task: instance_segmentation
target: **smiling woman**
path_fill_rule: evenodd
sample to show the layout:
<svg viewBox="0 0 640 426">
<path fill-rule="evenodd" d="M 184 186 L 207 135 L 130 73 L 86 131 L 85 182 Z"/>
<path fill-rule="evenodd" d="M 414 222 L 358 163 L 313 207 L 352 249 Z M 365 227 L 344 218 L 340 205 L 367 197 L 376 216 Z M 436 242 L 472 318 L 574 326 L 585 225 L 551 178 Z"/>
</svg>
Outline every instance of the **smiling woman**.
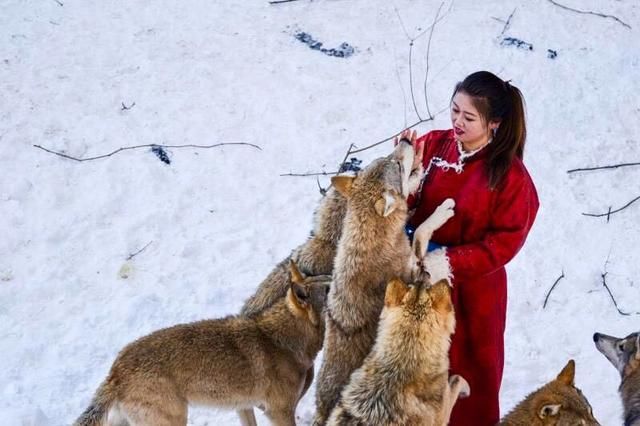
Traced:
<svg viewBox="0 0 640 426">
<path fill-rule="evenodd" d="M 539 204 L 536 189 L 522 161 L 526 132 L 523 97 L 518 89 L 489 72 L 483 71 L 472 74 L 456 85 L 451 102 L 452 129 L 433 131 L 419 138 L 407 131 L 401 135 L 412 143 L 418 156 L 422 155 L 423 178 L 421 187 L 409 200 L 414 210 L 407 227 L 414 230 L 447 198 L 455 199 L 455 216 L 434 233 L 428 252 L 423 262 L 433 281 L 447 277 L 453 285 L 452 296 L 456 313 L 456 328 L 450 352 L 451 373 L 463 376 L 470 384 L 471 396 L 456 403 L 449 425 L 456 426 L 468 425 L 481 426 L 494 425 L 499 419 L 499 394 L 504 362 L 504 338 L 507 293 L 505 264 L 511 260 L 523 245 L 535 218 Z"/>
</svg>

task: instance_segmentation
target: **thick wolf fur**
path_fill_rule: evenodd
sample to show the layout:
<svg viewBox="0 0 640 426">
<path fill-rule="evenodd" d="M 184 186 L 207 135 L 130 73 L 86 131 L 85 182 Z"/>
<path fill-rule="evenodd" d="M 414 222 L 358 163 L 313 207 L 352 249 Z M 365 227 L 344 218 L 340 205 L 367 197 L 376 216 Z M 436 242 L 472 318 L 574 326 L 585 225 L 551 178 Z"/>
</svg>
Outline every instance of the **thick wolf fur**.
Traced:
<svg viewBox="0 0 640 426">
<path fill-rule="evenodd" d="M 411 179 L 411 168 L 415 152 L 410 144 L 401 141 L 391 155 L 375 160 L 355 177 L 337 176 L 332 179 L 332 184 L 347 200 L 346 213 L 334 263 L 333 278 L 327 306 L 327 331 L 325 336 L 323 362 L 319 373 L 316 390 L 316 413 L 313 425 L 324 425 L 351 373 L 358 368 L 373 346 L 378 320 L 382 309 L 386 284 L 393 278 L 399 277 L 406 281 L 411 281 L 417 270 L 417 259 L 404 232 L 407 215 L 406 197 L 418 184 Z M 454 214 L 450 208 L 440 212 L 444 222 Z"/>
<path fill-rule="evenodd" d="M 302 273 L 308 276 L 331 275 L 333 270 L 333 263 L 336 252 L 336 248 L 342 232 L 342 227 L 346 209 L 346 199 L 338 192 L 331 188 L 321 201 L 314 215 L 314 227 L 307 241 L 298 247 L 285 259 L 276 266 L 258 287 L 257 292 L 245 302 L 241 310 L 241 315 L 252 317 L 260 313 L 284 296 L 289 288 L 291 281 L 288 266 L 291 260 L 295 262 Z"/>
<path fill-rule="evenodd" d="M 529 395 L 499 422 L 498 426 L 545 426 L 549 425 L 566 426 L 580 425 L 587 426 L 596 426 L 600 425 L 593 415 L 591 407 L 584 395 L 574 384 L 575 372 L 575 362 L 571 359 L 555 379 Z"/>
<path fill-rule="evenodd" d="M 141 338 L 126 346 L 118 355 L 106 379 L 98 389 L 91 404 L 76 422 L 76 426 L 129 424 L 139 426 L 183 426 L 187 424 L 188 403 L 237 409 L 259 406 L 274 425 L 295 425 L 295 410 L 305 383 L 306 375 L 322 345 L 325 323 L 323 318 L 329 284 L 326 280 L 315 277 L 304 278 L 292 264 L 292 283 L 285 297 L 254 318 L 235 316 L 180 325 L 160 330 Z M 253 419 L 241 418 L 243 424 L 250 425 Z"/>
<path fill-rule="evenodd" d="M 614 366 L 620 374 L 621 378 L 621 383 L 619 389 L 624 409 L 624 426 L 640 426 L 640 332 L 635 332 L 623 338 L 619 338 L 598 333 L 593 336 L 596 347 Z"/>
<path fill-rule="evenodd" d="M 388 426 L 447 426 L 452 409 L 459 396 L 469 396 L 469 384 L 460 376 L 449 377 L 449 360 L 450 336 L 454 332 L 455 318 L 448 281 L 442 280 L 432 286 L 420 283 L 409 286 L 399 280 L 392 280 L 387 287 L 375 345 L 361 367 L 353 373 L 328 421 L 328 426 L 363 426 L 367 425 Z"/>
<path fill-rule="evenodd" d="M 286 293 L 291 284 L 291 275 L 289 271 L 289 262 L 294 261 L 302 273 L 311 276 L 325 276 L 328 281 L 332 273 L 337 244 L 341 235 L 344 216 L 346 211 L 346 199 L 332 187 L 323 198 L 314 214 L 314 227 L 307 241 L 292 251 L 290 255 L 276 266 L 258 287 L 254 295 L 245 302 L 239 314 L 249 317 L 254 317 L 259 314 L 282 298 Z M 246 409 L 238 412 L 239 416 L 243 419 L 244 424 L 252 426 L 256 424 L 253 409 Z M 307 372 L 305 383 L 301 397 L 306 393 L 314 378 L 314 369 L 312 365 Z"/>
</svg>

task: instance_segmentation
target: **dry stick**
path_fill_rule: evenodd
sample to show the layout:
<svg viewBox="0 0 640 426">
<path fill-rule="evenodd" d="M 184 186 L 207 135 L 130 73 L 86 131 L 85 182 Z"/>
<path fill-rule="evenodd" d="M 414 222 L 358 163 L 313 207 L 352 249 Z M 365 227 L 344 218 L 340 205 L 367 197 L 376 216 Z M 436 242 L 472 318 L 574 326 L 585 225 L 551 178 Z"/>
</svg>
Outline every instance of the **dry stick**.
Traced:
<svg viewBox="0 0 640 426">
<path fill-rule="evenodd" d="M 505 33 L 509 26 L 512 18 L 517 8 L 514 8 L 513 12 L 510 14 L 506 22 L 500 35 L 501 36 Z"/>
<path fill-rule="evenodd" d="M 612 211 L 610 206 L 609 209 L 607 213 L 597 214 L 587 213 L 583 213 L 581 214 L 585 216 L 596 217 L 602 217 L 606 216 L 607 218 L 607 222 L 608 222 L 611 215 L 620 211 L 626 208 L 635 202 L 639 200 L 640 200 L 640 196 L 638 196 L 619 209 L 613 210 Z"/>
<path fill-rule="evenodd" d="M 57 0 L 53 0 L 60 6 L 64 6 L 64 5 L 61 1 Z"/>
<path fill-rule="evenodd" d="M 635 162 L 633 163 L 624 163 L 605 166 L 600 166 L 585 168 L 581 168 L 571 169 L 566 172 L 569 174 L 579 172 L 592 171 L 606 169 L 614 169 L 624 167 L 635 166 L 639 166 L 640 162 Z"/>
<path fill-rule="evenodd" d="M 603 286 L 604 286 L 613 302 L 615 307 L 620 314 L 625 316 L 629 316 L 633 314 L 637 315 L 640 314 L 639 312 L 631 313 L 622 311 L 618 306 L 617 302 L 612 293 L 606 282 L 606 276 L 608 273 L 605 268 L 605 272 L 601 274 L 602 282 Z"/>
<path fill-rule="evenodd" d="M 550 289 L 547 293 L 543 304 L 543 309 L 545 309 L 550 295 L 551 293 L 554 289 L 561 279 L 565 277 L 564 272 L 563 270 L 561 276 L 558 277 Z"/>
<path fill-rule="evenodd" d="M 134 102 L 129 106 L 128 107 L 123 103 L 125 102 L 121 102 L 121 106 L 122 104 L 121 110 L 129 110 L 134 107 L 136 103 Z"/>
<path fill-rule="evenodd" d="M 275 1 L 271 1 L 268 3 L 273 4 L 277 4 L 291 2 L 298 1 L 296 0 L 277 0 Z"/>
<path fill-rule="evenodd" d="M 220 144 L 206 145 L 195 145 L 191 144 L 183 145 L 174 145 L 152 144 L 147 144 L 134 146 L 122 147 L 110 153 L 88 158 L 79 158 L 45 148 L 39 145 L 32 145 L 35 147 L 56 155 L 72 160 L 80 162 L 89 161 L 105 158 L 113 155 L 122 151 L 143 148 L 155 147 L 170 148 L 190 148 L 207 149 L 225 145 L 244 145 L 251 146 L 260 150 L 262 149 L 256 145 L 248 143 L 218 143 Z"/>
<path fill-rule="evenodd" d="M 429 69 L 429 59 L 430 49 L 434 28 L 435 30 L 435 23 L 439 16 L 441 10 L 444 3 L 441 3 L 434 19 L 434 23 L 431 26 L 430 34 L 428 39 L 426 55 L 426 65 L 424 83 L 424 87 L 423 89 L 428 116 L 431 120 L 433 117 L 430 111 L 427 93 L 427 84 Z"/>
<path fill-rule="evenodd" d="M 126 260 L 130 260 L 137 255 L 146 249 L 153 241 L 150 241 L 149 243 L 142 248 L 136 252 L 132 254 L 129 255 Z"/>
<path fill-rule="evenodd" d="M 547 0 L 551 3 L 555 5 L 564 9 L 578 13 L 584 14 L 588 14 L 597 16 L 605 18 L 610 18 L 615 20 L 624 26 L 630 29 L 631 29 L 631 26 L 622 21 L 618 18 L 617 17 L 596 12 L 588 11 L 584 11 L 572 8 L 562 5 L 558 3 L 553 0 Z"/>
</svg>

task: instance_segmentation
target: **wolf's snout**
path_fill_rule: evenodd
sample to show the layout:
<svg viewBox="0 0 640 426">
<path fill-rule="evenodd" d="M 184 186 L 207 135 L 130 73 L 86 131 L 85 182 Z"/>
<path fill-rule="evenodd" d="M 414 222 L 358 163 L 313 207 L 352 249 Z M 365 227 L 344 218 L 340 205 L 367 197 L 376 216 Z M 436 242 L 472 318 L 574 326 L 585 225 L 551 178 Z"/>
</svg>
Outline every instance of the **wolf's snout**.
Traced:
<svg viewBox="0 0 640 426">
<path fill-rule="evenodd" d="M 601 334 L 596 332 L 593 336 L 593 340 L 594 342 L 598 342 L 599 338 L 600 340 Z"/>
</svg>

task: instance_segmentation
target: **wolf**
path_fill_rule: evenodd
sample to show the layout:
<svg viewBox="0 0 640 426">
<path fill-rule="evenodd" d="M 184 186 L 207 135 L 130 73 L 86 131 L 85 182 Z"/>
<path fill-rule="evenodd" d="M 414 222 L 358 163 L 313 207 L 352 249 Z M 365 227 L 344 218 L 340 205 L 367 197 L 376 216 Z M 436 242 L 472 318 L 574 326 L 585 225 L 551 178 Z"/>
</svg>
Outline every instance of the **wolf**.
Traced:
<svg viewBox="0 0 640 426">
<path fill-rule="evenodd" d="M 304 277 L 292 262 L 291 267 L 292 282 L 285 297 L 254 318 L 234 316 L 179 325 L 154 332 L 127 345 L 118 355 L 106 379 L 99 387 L 90 405 L 74 424 L 80 426 L 129 424 L 139 426 L 183 426 L 187 424 L 188 403 L 238 409 L 256 406 L 261 407 L 274 425 L 295 426 L 295 410 L 306 379 L 306 375 L 322 345 L 325 325 L 324 314 L 329 283 L 317 277 Z M 243 425 L 248 425 L 246 419 L 241 419 Z"/>
<path fill-rule="evenodd" d="M 417 282 L 410 286 L 395 278 L 387 286 L 375 344 L 361 367 L 353 373 L 328 421 L 328 426 L 364 426 L 368 425 L 389 426 L 447 426 L 453 406 L 459 397 L 466 397 L 471 393 L 466 379 L 456 375 L 449 378 L 449 357 L 450 338 L 455 329 L 455 317 L 449 284 L 443 279 L 431 287 L 428 282 Z"/>
<path fill-rule="evenodd" d="M 529 395 L 498 423 L 499 426 L 538 426 L 555 425 L 559 426 L 568 425 L 599 426 L 600 424 L 593 415 L 591 406 L 584 395 L 574 384 L 575 372 L 575 363 L 572 359 L 567 364 L 555 379 Z"/>
<path fill-rule="evenodd" d="M 244 316 L 252 317 L 262 312 L 285 295 L 291 283 L 291 277 L 289 271 L 289 262 L 294 260 L 301 273 L 310 276 L 331 275 L 333 270 L 333 263 L 336 252 L 336 248 L 342 232 L 343 219 L 346 211 L 346 200 L 335 188 L 330 188 L 327 193 L 322 199 L 314 214 L 314 225 L 308 240 L 292 251 L 290 255 L 278 264 L 259 285 L 255 293 L 244 304 L 239 313 Z"/>
<path fill-rule="evenodd" d="M 374 343 L 378 320 L 383 306 L 386 283 L 397 277 L 410 282 L 419 270 L 417 257 L 404 231 L 407 218 L 407 196 L 416 189 L 419 182 L 411 178 L 418 174 L 413 170 L 414 150 L 410 143 L 402 140 L 389 156 L 375 160 L 356 176 L 336 176 L 332 178 L 332 186 L 345 197 L 347 202 L 342 231 L 335 257 L 331 289 L 328 297 L 323 362 L 319 371 L 316 389 L 316 410 L 313 425 L 324 425 L 343 388 L 352 372 L 361 365 Z M 428 226 L 439 227 L 453 215 L 453 200 L 448 200 L 433 213 L 439 219 L 429 222 Z M 421 247 L 427 247 L 423 240 Z"/>
<path fill-rule="evenodd" d="M 593 337 L 596 347 L 613 365 L 618 371 L 621 377 L 621 383 L 619 388 L 624 410 L 624 426 L 640 426 L 640 332 L 635 332 L 623 338 L 618 338 L 598 333 L 595 333 Z"/>
</svg>

